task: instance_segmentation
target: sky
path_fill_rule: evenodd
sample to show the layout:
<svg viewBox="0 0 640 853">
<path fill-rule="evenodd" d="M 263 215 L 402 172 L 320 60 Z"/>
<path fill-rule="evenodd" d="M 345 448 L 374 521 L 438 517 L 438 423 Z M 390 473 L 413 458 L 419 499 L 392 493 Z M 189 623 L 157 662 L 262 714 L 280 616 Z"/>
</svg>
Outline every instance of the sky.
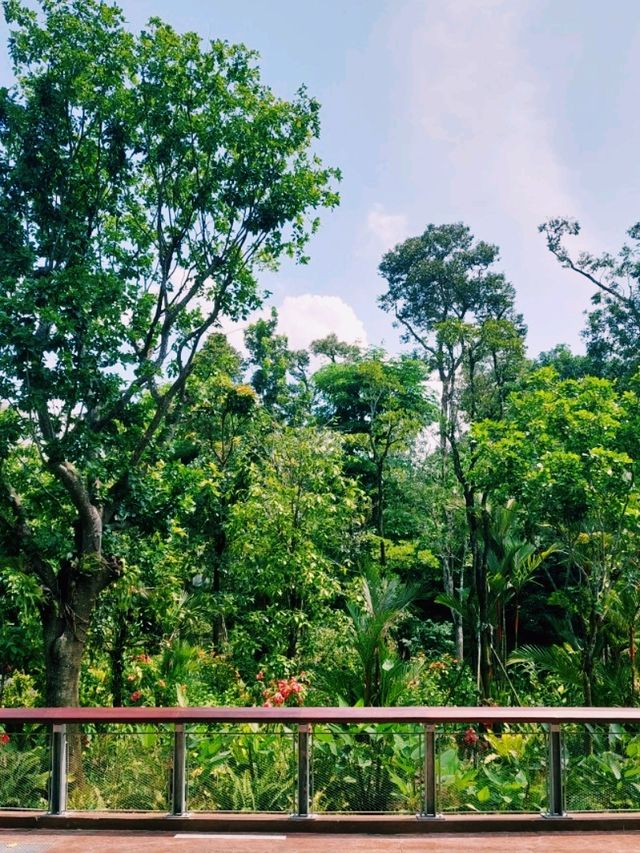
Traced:
<svg viewBox="0 0 640 853">
<path fill-rule="evenodd" d="M 123 0 L 120 4 L 134 30 L 155 14 L 181 30 L 243 43 L 259 52 L 263 79 L 280 97 L 289 98 L 302 83 L 321 103 L 322 132 L 316 150 L 327 164 L 341 168 L 341 207 L 323 214 L 321 229 L 308 246 L 311 262 L 302 268 L 285 261 L 279 273 L 261 278 L 293 347 L 301 347 L 333 330 L 342 338 L 399 351 L 399 333 L 375 303 L 385 286 L 377 271 L 382 255 L 403 239 L 420 234 L 427 225 L 464 221 L 478 238 L 501 246 L 500 268 L 517 289 L 517 304 L 529 328 L 528 343 L 531 356 L 562 341 L 581 351 L 580 332 L 591 292 L 585 282 L 556 264 L 536 226 L 551 216 L 569 216 L 582 222 L 581 249 L 615 251 L 623 244 L 626 230 L 640 218 L 637 93 L 640 81 L 640 11 L 636 0 L 516 0 L 204 0 Z M 242 329 L 228 327 L 234 345 L 241 344 Z"/>
</svg>

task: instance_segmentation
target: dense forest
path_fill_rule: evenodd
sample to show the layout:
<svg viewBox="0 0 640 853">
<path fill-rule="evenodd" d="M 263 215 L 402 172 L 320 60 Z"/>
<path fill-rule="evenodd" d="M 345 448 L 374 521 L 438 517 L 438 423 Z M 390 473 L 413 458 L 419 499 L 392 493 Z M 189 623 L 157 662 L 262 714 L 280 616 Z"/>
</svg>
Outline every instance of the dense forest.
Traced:
<svg viewBox="0 0 640 853">
<path fill-rule="evenodd" d="M 220 332 L 222 320 L 245 320 L 267 300 L 259 284 L 261 271 L 306 260 L 308 239 L 338 201 L 339 172 L 316 157 L 320 105 L 302 88 L 293 101 L 282 101 L 263 83 L 251 50 L 178 33 L 157 18 L 139 35 L 129 33 L 118 10 L 93 0 L 43 0 L 38 14 L 17 0 L 6 0 L 15 85 L 0 93 L 0 705 L 477 704 L 635 705 L 640 685 L 636 637 L 640 624 L 640 223 L 631 228 L 617 255 L 573 252 L 578 223 L 558 218 L 540 226 L 540 242 L 593 293 L 584 331 L 585 354 L 574 355 L 563 343 L 533 358 L 526 353 L 526 326 L 494 245 L 462 224 L 427 224 L 422 234 L 390 247 L 381 259 L 379 308 L 392 318 L 404 343 L 401 355 L 345 343 L 332 334 L 296 351 L 279 330 L 276 310 L 247 326 L 242 354 Z"/>
</svg>

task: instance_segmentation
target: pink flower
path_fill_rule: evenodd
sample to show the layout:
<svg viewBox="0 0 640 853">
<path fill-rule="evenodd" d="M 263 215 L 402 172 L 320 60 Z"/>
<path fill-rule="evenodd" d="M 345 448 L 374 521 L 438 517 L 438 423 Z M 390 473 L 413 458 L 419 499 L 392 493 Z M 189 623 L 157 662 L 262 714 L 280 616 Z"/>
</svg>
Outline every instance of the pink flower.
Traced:
<svg viewBox="0 0 640 853">
<path fill-rule="evenodd" d="M 264 673 L 263 671 L 259 671 L 256 675 L 256 680 L 259 681 L 264 681 Z"/>
<path fill-rule="evenodd" d="M 278 691 L 273 695 L 272 700 L 275 705 L 281 705 L 285 702 L 285 698 L 282 693 Z"/>
</svg>

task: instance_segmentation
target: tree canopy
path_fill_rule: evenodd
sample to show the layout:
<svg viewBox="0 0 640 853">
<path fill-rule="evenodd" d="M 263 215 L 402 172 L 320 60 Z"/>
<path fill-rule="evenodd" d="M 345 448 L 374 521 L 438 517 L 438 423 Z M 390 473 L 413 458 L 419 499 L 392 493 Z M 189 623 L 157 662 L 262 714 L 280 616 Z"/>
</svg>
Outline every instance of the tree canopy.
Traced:
<svg viewBox="0 0 640 853">
<path fill-rule="evenodd" d="M 222 317 L 243 318 L 262 301 L 255 272 L 276 268 L 282 256 L 305 262 L 305 245 L 318 224 L 316 211 L 336 205 L 335 170 L 324 167 L 309 148 L 319 132 L 319 104 L 301 88 L 293 101 L 280 100 L 261 80 L 254 53 L 218 40 L 204 46 L 194 33 L 180 34 L 155 17 L 139 35 L 127 32 L 121 11 L 97 0 L 44 2 L 38 12 L 16 0 L 7 0 L 3 8 L 12 33 L 9 47 L 16 83 L 1 93 L 0 116 L 0 386 L 7 408 L 3 414 L 7 446 L 19 436 L 29 438 L 23 456 L 28 475 L 3 464 L 4 523 L 27 570 L 42 584 L 50 704 L 76 702 L 79 658 L 96 597 L 124 568 L 107 535 L 128 492 L 132 475 L 179 415 L 199 348 Z M 55 494 L 44 536 L 34 515 L 44 492 Z"/>
<path fill-rule="evenodd" d="M 0 91 L 0 704 L 320 704 L 637 703 L 640 687 L 637 646 L 640 611 L 639 225 L 615 254 L 571 254 L 578 223 L 554 218 L 541 227 L 548 248 L 562 266 L 594 288 L 582 355 L 560 341 L 539 356 L 526 351 L 526 328 L 496 244 L 476 237 L 465 223 L 432 224 L 385 252 L 378 266 L 384 289 L 377 302 L 399 328 L 402 347 L 362 346 L 331 333 L 295 349 L 261 286 L 261 276 L 288 261 L 304 263 L 320 214 L 337 206 L 338 169 L 323 164 L 315 152 L 321 109 L 304 87 L 285 100 L 262 80 L 257 55 L 244 46 L 177 32 L 157 17 L 131 33 L 119 8 L 97 0 L 4 0 L 14 84 Z M 448 761 L 475 774 L 493 770 L 470 735 L 449 751 Z M 82 784 L 82 741 L 69 733 L 73 784 Z M 244 324 L 244 345 L 236 351 L 223 332 L 227 320 Z M 365 738 L 331 760 L 346 762 L 364 757 Z M 465 787 L 464 797 L 478 809 L 492 793 Z M 375 804 L 383 803 L 386 776 L 377 774 Z M 365 779 L 370 760 L 363 759 L 351 779 Z"/>
</svg>

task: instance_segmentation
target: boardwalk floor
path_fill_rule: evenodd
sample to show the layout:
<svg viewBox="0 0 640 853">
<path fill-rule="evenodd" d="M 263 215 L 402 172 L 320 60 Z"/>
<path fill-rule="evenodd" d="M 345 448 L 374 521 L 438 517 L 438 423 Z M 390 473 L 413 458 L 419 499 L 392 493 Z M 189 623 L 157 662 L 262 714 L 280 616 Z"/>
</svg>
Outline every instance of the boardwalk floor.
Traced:
<svg viewBox="0 0 640 853">
<path fill-rule="evenodd" d="M 17 830 L 0 830 L 0 853 L 275 853 L 382 853 L 483 853 L 593 853 L 640 853 L 640 832 L 616 833 L 593 832 L 589 833 L 546 833 L 542 835 L 515 833 L 495 835 L 440 834 L 436 836 L 316 835 L 185 833 L 159 833 Z"/>
</svg>

